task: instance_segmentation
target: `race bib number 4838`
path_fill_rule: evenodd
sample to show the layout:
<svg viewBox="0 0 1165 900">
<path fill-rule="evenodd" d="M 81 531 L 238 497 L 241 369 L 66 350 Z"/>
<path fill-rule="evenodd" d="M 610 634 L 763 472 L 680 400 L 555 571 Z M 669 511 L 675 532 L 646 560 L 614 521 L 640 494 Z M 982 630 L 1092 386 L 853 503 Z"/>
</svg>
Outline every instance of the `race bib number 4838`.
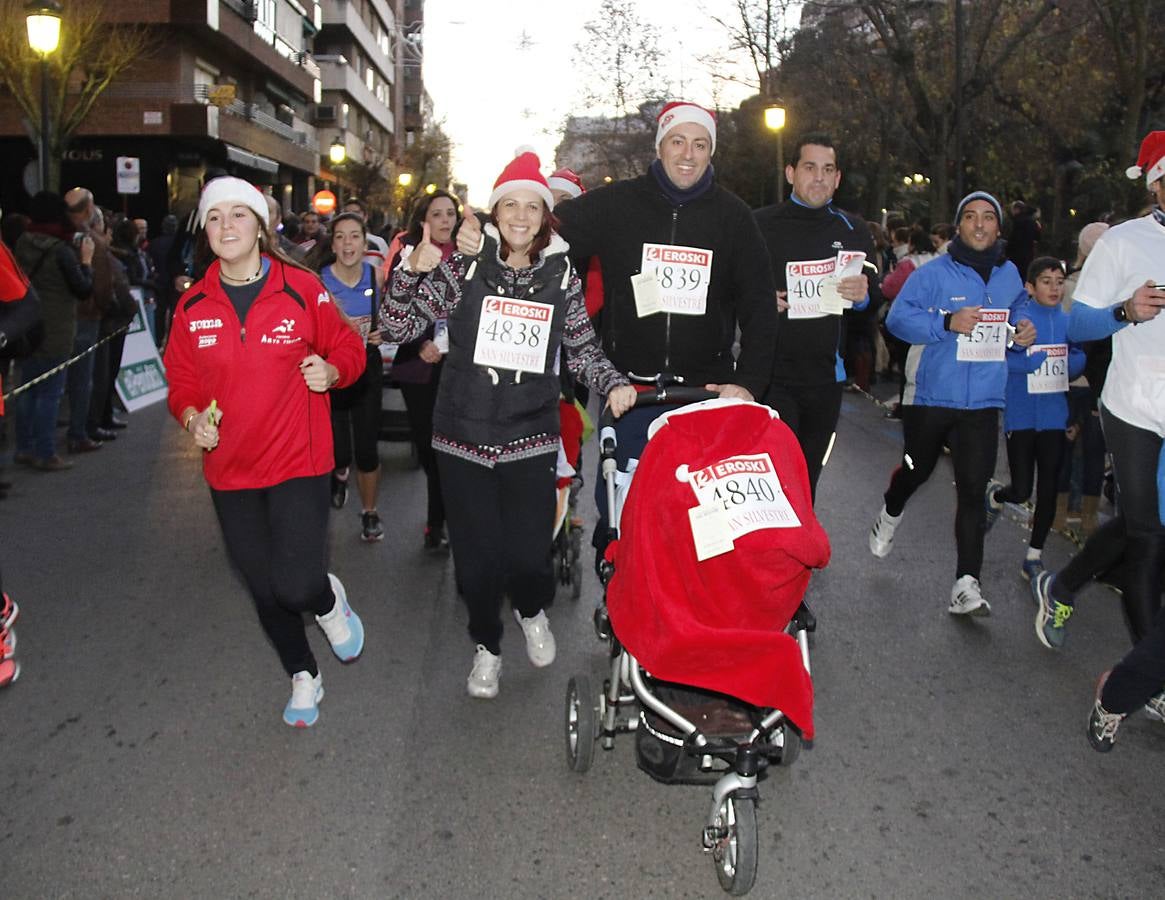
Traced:
<svg viewBox="0 0 1165 900">
<path fill-rule="evenodd" d="M 727 458 L 690 474 L 690 482 L 700 506 L 721 506 L 727 515 L 731 538 L 735 540 L 754 531 L 767 528 L 796 528 L 801 524 L 782 487 L 769 454 L 763 453 Z"/>
<path fill-rule="evenodd" d="M 706 311 L 708 288 L 710 282 L 713 251 L 700 248 L 647 243 L 643 245 L 641 273 L 654 272 L 659 286 L 659 303 L 663 312 L 684 315 L 704 315 Z"/>
<path fill-rule="evenodd" d="M 476 338 L 473 361 L 477 365 L 540 374 L 545 372 L 554 307 L 549 304 L 504 297 L 487 297 L 483 300 Z"/>
</svg>

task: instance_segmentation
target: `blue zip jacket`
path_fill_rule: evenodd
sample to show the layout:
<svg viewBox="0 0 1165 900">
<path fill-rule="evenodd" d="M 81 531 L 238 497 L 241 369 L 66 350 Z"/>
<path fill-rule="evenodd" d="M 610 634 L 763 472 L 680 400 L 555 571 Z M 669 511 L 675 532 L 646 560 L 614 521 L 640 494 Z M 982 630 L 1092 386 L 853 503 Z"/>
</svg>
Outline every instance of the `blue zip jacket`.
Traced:
<svg viewBox="0 0 1165 900">
<path fill-rule="evenodd" d="M 1012 304 L 1027 294 L 1015 265 L 1008 261 L 993 267 L 987 285 L 974 269 L 944 255 L 911 273 L 891 307 L 886 323 L 891 333 L 912 345 L 908 353 L 906 373 L 907 381 L 903 402 L 907 404 L 962 409 L 1001 408 L 1006 404 L 1007 362 L 966 362 L 957 360 L 957 334 L 944 329 L 944 315 L 969 306 L 1009 310 Z"/>
<path fill-rule="evenodd" d="M 1041 351 L 1028 356 L 1023 347 L 1007 354 L 1008 368 L 1004 430 L 1008 432 L 1023 430 L 1064 430 L 1068 421 L 1067 393 L 1029 394 L 1026 376 L 1040 368 L 1048 354 Z M 1086 359 L 1083 350 L 1077 345 L 1069 342 L 1067 337 L 1069 316 L 1059 306 L 1047 308 L 1028 296 L 1013 306 L 1011 321 L 1016 322 L 1023 319 L 1029 319 L 1036 327 L 1036 345 L 1068 343 L 1068 376 L 1071 381 L 1083 371 Z"/>
</svg>

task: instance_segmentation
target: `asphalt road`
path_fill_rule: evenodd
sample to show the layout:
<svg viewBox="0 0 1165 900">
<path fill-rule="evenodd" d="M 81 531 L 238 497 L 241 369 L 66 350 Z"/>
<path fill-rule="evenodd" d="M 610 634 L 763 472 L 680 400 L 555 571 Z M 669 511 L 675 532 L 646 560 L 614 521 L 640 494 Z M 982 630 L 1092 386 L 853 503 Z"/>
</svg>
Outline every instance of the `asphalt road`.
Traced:
<svg viewBox="0 0 1165 900">
<path fill-rule="evenodd" d="M 589 575 L 579 604 L 562 595 L 549 614 L 560 644 L 558 662 L 544 671 L 528 665 L 517 627 L 506 630 L 501 696 L 493 702 L 467 698 L 463 684 L 473 655 L 447 561 L 422 555 L 423 479 L 402 444 L 382 444 L 384 543 L 363 546 L 353 502 L 333 519 L 331 556 L 369 635 L 362 659 L 341 667 L 313 628 L 327 693 L 317 728 L 288 729 L 279 716 L 290 688 L 225 558 L 195 451 L 158 407 L 138 413 L 120 439 L 60 475 L 7 470 L 17 486 L 0 506 L 4 584 L 19 601 L 21 680 L 0 694 L 0 897 L 108 897 L 678 898 L 722 895 L 699 840 L 709 789 L 659 786 L 637 770 L 629 736 L 580 777 L 564 765 L 562 725 L 565 682 L 576 671 L 601 681 L 605 652 L 589 625 L 599 586 Z M 1099 586 L 1086 593 L 1059 655 L 1036 643 L 1028 588 L 1018 575 L 1027 535 L 1014 515 L 1001 520 L 989 537 L 983 583 L 993 616 L 962 622 L 945 613 L 953 571 L 953 486 L 946 461 L 908 507 L 891 558 L 874 560 L 865 538 L 899 449 L 900 431 L 872 403 L 847 393 L 837 447 L 822 479 L 818 511 L 833 541 L 833 561 L 809 588 L 820 625 L 814 649 L 817 741 L 795 764 L 761 783 L 759 898 L 1158 897 L 1165 875 L 1164 726 L 1139 716 L 1125 723 L 1112 754 L 1093 753 L 1083 734 L 1095 676 L 1125 652 L 1127 639 L 1115 596 Z M 1067 558 L 1071 545 L 1054 536 L 1045 554 L 1053 566 Z"/>
</svg>

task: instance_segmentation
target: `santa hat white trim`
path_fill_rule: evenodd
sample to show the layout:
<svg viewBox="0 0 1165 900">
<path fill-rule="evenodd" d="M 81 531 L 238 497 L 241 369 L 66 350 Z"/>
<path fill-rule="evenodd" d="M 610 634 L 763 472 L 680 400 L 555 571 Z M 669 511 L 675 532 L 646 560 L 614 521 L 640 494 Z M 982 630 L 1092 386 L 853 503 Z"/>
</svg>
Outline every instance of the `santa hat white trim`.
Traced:
<svg viewBox="0 0 1165 900">
<path fill-rule="evenodd" d="M 204 228 L 207 215 L 212 207 L 225 202 L 235 202 L 246 206 L 254 212 L 265 226 L 268 221 L 268 205 L 264 194 L 247 181 L 233 176 L 224 176 L 212 180 L 205 185 L 200 199 L 197 214 L 197 223 L 200 228 Z"/>
<path fill-rule="evenodd" d="M 1165 175 L 1165 130 L 1153 131 L 1146 135 L 1141 144 L 1138 154 L 1137 163 L 1124 171 L 1129 180 L 1135 180 L 1143 174 L 1146 180 L 1146 186 L 1150 187 L 1156 181 Z"/>
<path fill-rule="evenodd" d="M 507 181 L 495 187 L 489 198 L 488 206 L 492 209 L 503 197 L 518 190 L 531 190 L 538 194 L 545 202 L 548 208 L 552 210 L 554 205 L 553 196 L 546 184 L 535 180 L 517 179 L 515 180 Z"/>
<path fill-rule="evenodd" d="M 564 191 L 572 198 L 576 198 L 582 195 L 582 190 L 579 185 L 568 179 L 553 175 L 548 178 L 548 185 L 551 191 L 558 190 Z"/>
<path fill-rule="evenodd" d="M 711 153 L 714 154 L 716 143 L 716 126 L 714 117 L 709 111 L 696 104 L 685 101 L 679 101 L 668 104 L 661 112 L 658 118 L 657 132 L 655 145 L 657 150 L 668 132 L 679 125 L 689 123 L 703 127 L 708 131 L 711 141 Z"/>
</svg>

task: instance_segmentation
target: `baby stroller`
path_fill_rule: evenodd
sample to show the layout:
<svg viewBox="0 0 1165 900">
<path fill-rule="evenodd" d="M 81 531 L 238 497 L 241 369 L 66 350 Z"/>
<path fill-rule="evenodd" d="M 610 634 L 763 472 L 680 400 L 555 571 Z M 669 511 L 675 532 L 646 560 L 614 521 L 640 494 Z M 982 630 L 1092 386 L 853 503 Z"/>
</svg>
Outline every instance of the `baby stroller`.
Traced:
<svg viewBox="0 0 1165 900">
<path fill-rule="evenodd" d="M 593 425 L 585 409 L 573 397 L 573 392 L 564 392 L 559 402 L 561 428 L 556 481 L 556 506 L 552 550 L 552 563 L 560 586 L 569 586 L 571 600 L 578 600 L 581 595 L 583 574 L 582 557 L 582 542 L 583 522 L 577 511 L 578 496 L 583 482 L 579 473 L 582 444 L 588 439 L 593 430 Z"/>
<path fill-rule="evenodd" d="M 734 895 L 747 894 L 756 879 L 758 846 L 756 817 L 757 785 L 771 765 L 790 765 L 813 732 L 808 634 L 816 625 L 802 599 L 812 570 L 827 565 L 829 541 L 813 514 L 805 463 L 795 437 L 770 408 L 739 400 L 708 399 L 708 392 L 685 388 L 661 388 L 639 395 L 636 405 L 701 401 L 666 413 L 651 425 L 648 442 L 626 491 L 616 490 L 615 431 L 606 411 L 600 426 L 601 458 L 612 524 L 604 571 L 605 603 L 596 612 L 596 629 L 609 645 L 609 669 L 601 692 L 592 691 L 587 675 L 572 676 L 566 690 L 565 734 L 567 766 L 581 774 L 590 768 L 596 743 L 610 751 L 618 734 L 635 732 L 638 765 L 659 782 L 713 785 L 713 798 L 701 835 L 702 850 L 711 854 L 722 889 Z"/>
</svg>

